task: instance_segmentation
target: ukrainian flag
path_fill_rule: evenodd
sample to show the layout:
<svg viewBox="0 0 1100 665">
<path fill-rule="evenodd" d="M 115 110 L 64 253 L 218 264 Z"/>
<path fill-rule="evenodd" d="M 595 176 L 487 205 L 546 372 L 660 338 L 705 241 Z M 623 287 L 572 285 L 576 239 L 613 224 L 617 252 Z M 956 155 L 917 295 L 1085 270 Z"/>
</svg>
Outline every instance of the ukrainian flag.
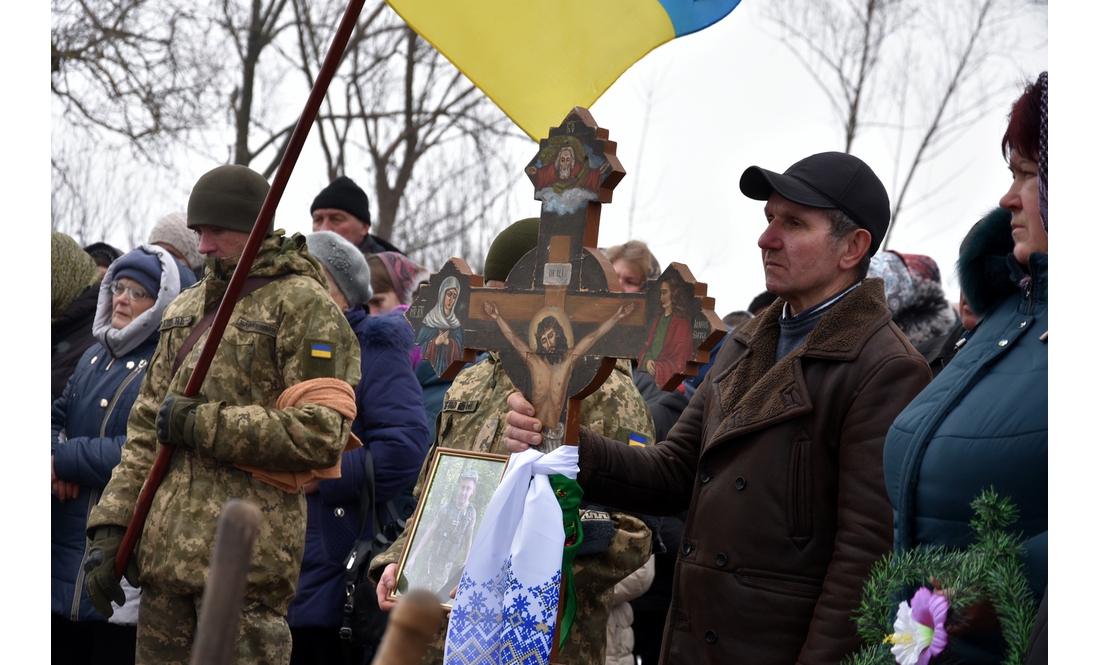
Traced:
<svg viewBox="0 0 1100 665">
<path fill-rule="evenodd" d="M 453 63 L 535 141 L 546 136 L 549 128 L 556 127 L 574 106 L 590 107 L 628 67 L 659 45 L 710 26 L 730 13 L 741 0 L 386 0 L 409 25 Z"/>
<path fill-rule="evenodd" d="M 320 358 L 332 358 L 332 348 L 331 344 L 313 342 L 315 343 L 311 343 L 311 357 Z"/>
</svg>

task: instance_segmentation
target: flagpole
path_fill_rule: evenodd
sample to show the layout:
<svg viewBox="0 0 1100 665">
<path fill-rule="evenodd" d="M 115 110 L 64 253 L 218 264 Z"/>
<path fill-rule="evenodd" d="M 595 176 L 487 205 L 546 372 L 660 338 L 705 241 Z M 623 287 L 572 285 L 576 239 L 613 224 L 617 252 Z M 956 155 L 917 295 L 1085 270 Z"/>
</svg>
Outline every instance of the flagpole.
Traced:
<svg viewBox="0 0 1100 665">
<path fill-rule="evenodd" d="M 268 228 L 329 86 L 360 15 L 366 0 L 350 0 L 341 22 L 286 149 L 241 256 L 228 285 L 194 369 L 184 391 L 185 396 L 192 397 L 199 393 L 213 357 Z M 114 570 L 116 579 L 121 579 L 131 558 L 138 537 L 143 529 L 153 498 L 166 474 L 175 450 L 175 445 L 162 444 L 136 505 L 116 558 Z"/>
</svg>

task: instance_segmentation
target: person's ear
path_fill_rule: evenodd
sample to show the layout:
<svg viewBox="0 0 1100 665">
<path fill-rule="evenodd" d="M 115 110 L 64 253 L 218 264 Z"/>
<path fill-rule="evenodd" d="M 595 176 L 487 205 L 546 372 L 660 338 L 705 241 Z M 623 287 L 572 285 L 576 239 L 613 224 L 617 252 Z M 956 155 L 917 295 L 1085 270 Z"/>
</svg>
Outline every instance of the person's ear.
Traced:
<svg viewBox="0 0 1100 665">
<path fill-rule="evenodd" d="M 852 232 L 845 241 L 842 252 L 839 259 L 839 267 L 843 270 L 849 270 L 855 268 L 860 262 L 869 250 L 871 243 L 871 234 L 865 229 L 860 228 Z"/>
</svg>

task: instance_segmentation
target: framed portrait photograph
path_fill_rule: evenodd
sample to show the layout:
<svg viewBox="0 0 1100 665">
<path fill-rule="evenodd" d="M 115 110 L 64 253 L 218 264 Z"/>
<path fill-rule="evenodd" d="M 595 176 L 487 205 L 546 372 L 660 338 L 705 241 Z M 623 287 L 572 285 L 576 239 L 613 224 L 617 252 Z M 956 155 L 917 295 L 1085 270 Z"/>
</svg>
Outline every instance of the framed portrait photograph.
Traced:
<svg viewBox="0 0 1100 665">
<path fill-rule="evenodd" d="M 409 534 L 397 571 L 398 584 L 389 597 L 399 598 L 413 589 L 426 589 L 435 595 L 446 608 L 454 602 L 449 593 L 457 587 L 474 539 L 492 495 L 502 479 L 509 459 L 508 455 L 473 452 L 439 447 L 435 452 L 425 486 L 413 517 L 408 526 Z"/>
</svg>

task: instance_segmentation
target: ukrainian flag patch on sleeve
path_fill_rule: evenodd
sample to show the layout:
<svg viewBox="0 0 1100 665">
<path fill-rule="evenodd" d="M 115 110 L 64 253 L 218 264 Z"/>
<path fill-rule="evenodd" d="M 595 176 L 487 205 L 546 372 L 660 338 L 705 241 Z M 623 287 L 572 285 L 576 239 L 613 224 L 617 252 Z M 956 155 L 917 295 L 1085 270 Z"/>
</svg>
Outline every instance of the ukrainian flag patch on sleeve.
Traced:
<svg viewBox="0 0 1100 665">
<path fill-rule="evenodd" d="M 303 354 L 303 380 L 318 378 L 336 378 L 336 365 L 337 359 L 334 354 L 334 342 L 322 340 L 305 340 L 302 350 Z"/>
<path fill-rule="evenodd" d="M 323 358 L 327 359 L 332 357 L 332 345 L 328 343 L 318 342 L 311 342 L 310 349 L 310 356 L 316 358 Z"/>
</svg>

